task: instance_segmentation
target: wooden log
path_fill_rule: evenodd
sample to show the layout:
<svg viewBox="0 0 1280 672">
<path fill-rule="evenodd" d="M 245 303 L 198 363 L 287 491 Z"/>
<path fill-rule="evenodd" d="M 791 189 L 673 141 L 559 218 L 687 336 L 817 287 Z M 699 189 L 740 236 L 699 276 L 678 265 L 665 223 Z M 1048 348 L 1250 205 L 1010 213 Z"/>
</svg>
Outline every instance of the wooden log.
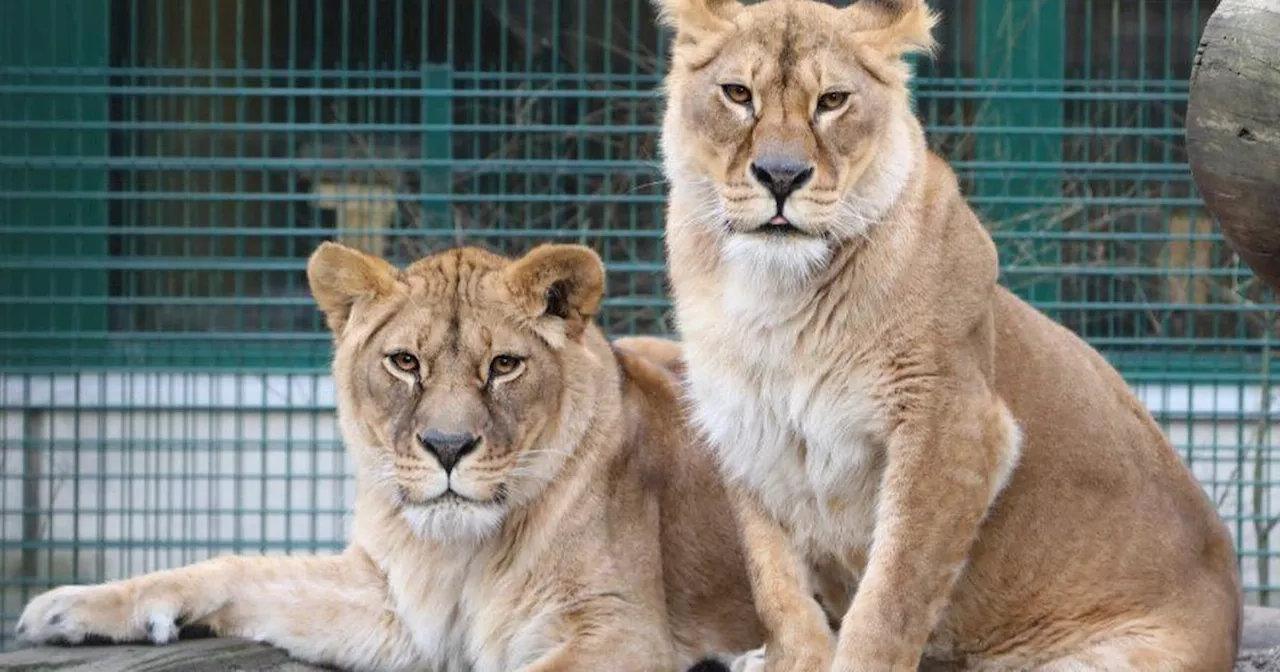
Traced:
<svg viewBox="0 0 1280 672">
<path fill-rule="evenodd" d="M 323 672 L 326 668 L 307 665 L 293 660 L 283 650 L 241 639 L 208 638 L 182 641 L 161 646 L 138 644 L 93 646 L 50 646 L 26 648 L 0 655 L 0 670 L 79 672 L 253 672 L 271 670 L 282 672 Z"/>
<path fill-rule="evenodd" d="M 197 641 L 189 641 L 161 646 L 133 645 L 57 647 L 38 647 L 0 655 L 0 670 L 31 672 L 263 672 L 326 672 L 329 668 L 314 667 L 293 661 L 270 647 L 242 640 L 213 639 Z M 1233 672 L 1280 672 L 1280 647 L 1266 649 L 1249 649 L 1241 651 Z"/>
<path fill-rule="evenodd" d="M 291 659 L 283 650 L 241 639 L 221 638 L 202 638 L 182 641 L 162 646 L 144 645 L 62 646 L 29 647 L 0 655 L 0 670 L 79 672 L 256 672 L 270 670 L 282 672 L 320 672 L 329 668 L 307 665 Z M 1249 606 L 1245 608 L 1245 618 L 1240 652 L 1234 672 L 1280 672 L 1280 609 Z"/>
<path fill-rule="evenodd" d="M 1209 210 L 1216 217 L 1228 243 L 1259 278 L 1280 291 L 1280 3 L 1276 0 L 1222 0 L 1207 22 L 1192 73 L 1186 127 L 1186 143 L 1192 176 Z"/>
</svg>

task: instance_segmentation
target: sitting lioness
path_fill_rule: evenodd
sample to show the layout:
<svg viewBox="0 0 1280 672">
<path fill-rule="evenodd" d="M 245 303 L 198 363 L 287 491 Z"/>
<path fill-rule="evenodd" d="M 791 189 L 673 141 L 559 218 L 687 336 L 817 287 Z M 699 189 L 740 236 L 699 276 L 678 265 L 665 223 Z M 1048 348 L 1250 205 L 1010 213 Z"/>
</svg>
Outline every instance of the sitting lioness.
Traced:
<svg viewBox="0 0 1280 672">
<path fill-rule="evenodd" d="M 103 585 L 58 587 L 35 598 L 22 614 L 17 633 L 27 642 L 79 642 L 89 638 L 170 642 L 184 625 L 205 625 L 217 635 L 251 638 L 283 648 L 300 660 L 360 670 L 523 672 L 626 670 L 670 672 L 698 665 L 710 670 L 765 641 L 754 607 L 736 525 L 710 456 L 682 422 L 675 378 L 664 366 L 627 348 L 670 354 L 675 343 L 626 338 L 613 348 L 592 321 L 603 293 L 604 269 L 596 253 L 579 246 L 543 246 L 514 261 L 471 247 L 442 252 L 399 271 L 385 260 L 327 242 L 310 257 L 309 284 L 335 339 L 333 367 L 341 432 L 358 471 L 352 538 L 344 553 L 334 557 L 222 557 Z"/>
<path fill-rule="evenodd" d="M 1201 487 L 1120 375 L 1093 348 L 998 285 L 996 246 L 960 192 L 950 166 L 928 150 L 910 101 L 905 53 L 932 50 L 935 15 L 918 0 L 867 0 L 844 7 L 808 0 L 659 0 L 662 18 L 675 32 L 661 143 L 669 192 L 666 237 L 675 310 L 696 424 L 710 437 L 745 531 L 756 603 L 768 632 L 762 663 L 770 672 L 908 672 L 923 662 L 931 669 L 1003 670 L 1230 671 L 1239 641 L 1242 601 L 1232 538 Z M 748 670 L 762 662 L 759 653 L 742 662 Z"/>
</svg>

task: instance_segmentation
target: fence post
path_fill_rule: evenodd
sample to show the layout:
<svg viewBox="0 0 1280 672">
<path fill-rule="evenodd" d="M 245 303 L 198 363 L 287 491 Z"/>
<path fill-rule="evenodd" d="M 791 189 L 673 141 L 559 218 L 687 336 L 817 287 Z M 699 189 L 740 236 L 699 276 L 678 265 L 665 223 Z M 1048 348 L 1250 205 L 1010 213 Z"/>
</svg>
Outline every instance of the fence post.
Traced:
<svg viewBox="0 0 1280 672">
<path fill-rule="evenodd" d="M 39 576 L 38 563 L 39 559 L 38 546 L 41 536 L 40 511 L 40 481 L 43 473 L 40 443 L 38 439 L 42 413 L 39 409 L 25 408 L 23 412 L 22 443 L 23 448 L 22 495 L 21 574 L 24 581 L 22 592 L 24 602 L 29 598 L 33 580 Z"/>
</svg>

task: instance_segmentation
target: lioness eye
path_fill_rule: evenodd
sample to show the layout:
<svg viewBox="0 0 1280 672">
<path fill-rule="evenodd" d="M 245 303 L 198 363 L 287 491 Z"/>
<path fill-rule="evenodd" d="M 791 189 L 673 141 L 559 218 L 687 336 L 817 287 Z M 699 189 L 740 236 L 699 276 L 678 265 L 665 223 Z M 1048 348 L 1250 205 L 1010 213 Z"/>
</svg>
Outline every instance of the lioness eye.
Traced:
<svg viewBox="0 0 1280 672">
<path fill-rule="evenodd" d="M 405 352 L 397 352 L 389 356 L 391 363 L 399 369 L 406 372 L 416 372 L 419 367 L 418 359 L 414 356 Z"/>
<path fill-rule="evenodd" d="M 818 100 L 818 107 L 819 111 L 831 111 L 840 108 L 848 99 L 850 94 L 846 92 L 829 92 L 821 96 Z"/>
<path fill-rule="evenodd" d="M 510 355 L 499 355 L 492 360 L 490 366 L 490 377 L 507 375 L 515 371 L 522 361 L 517 357 Z"/>
<path fill-rule="evenodd" d="M 745 105 L 751 102 L 752 98 L 751 91 L 744 86 L 735 84 L 727 84 L 722 86 L 723 93 L 733 102 L 741 105 Z"/>
</svg>

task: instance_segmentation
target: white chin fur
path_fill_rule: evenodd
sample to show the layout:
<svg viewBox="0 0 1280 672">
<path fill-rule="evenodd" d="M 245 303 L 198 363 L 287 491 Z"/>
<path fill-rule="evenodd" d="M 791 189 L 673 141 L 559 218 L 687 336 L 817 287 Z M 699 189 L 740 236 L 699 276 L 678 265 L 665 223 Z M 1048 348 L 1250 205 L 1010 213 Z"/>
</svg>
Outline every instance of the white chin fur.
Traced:
<svg viewBox="0 0 1280 672">
<path fill-rule="evenodd" d="M 800 289 L 830 261 L 832 252 L 826 241 L 818 237 L 800 236 L 780 236 L 752 234 L 734 234 L 728 236 L 724 243 L 722 256 L 732 282 L 756 290 L 775 292 L 779 289 L 794 291 Z"/>
<path fill-rule="evenodd" d="M 472 544 L 482 542 L 492 537 L 500 528 L 507 514 L 503 507 L 490 504 L 467 504 L 455 503 L 420 506 L 406 506 L 401 512 L 401 517 L 409 526 L 416 536 L 446 544 Z"/>
</svg>

